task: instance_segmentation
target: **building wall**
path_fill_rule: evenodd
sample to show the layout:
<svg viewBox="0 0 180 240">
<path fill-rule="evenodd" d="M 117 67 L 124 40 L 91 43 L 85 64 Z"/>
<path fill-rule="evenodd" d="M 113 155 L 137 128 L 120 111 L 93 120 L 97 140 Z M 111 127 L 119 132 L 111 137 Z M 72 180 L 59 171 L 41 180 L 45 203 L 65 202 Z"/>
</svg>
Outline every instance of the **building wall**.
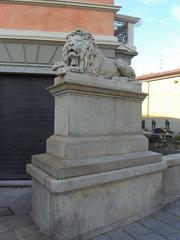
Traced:
<svg viewBox="0 0 180 240">
<path fill-rule="evenodd" d="M 169 78 L 157 80 L 149 81 L 143 81 L 142 84 L 142 88 L 143 92 L 147 93 L 148 95 L 144 101 L 143 100 L 142 108 L 142 112 L 143 118 L 147 121 L 146 126 L 150 131 L 151 129 L 151 122 L 153 118 L 156 122 L 156 127 L 165 127 L 165 121 L 166 119 L 170 121 L 170 128 L 176 132 L 180 132 L 180 110 L 179 106 L 180 100 L 180 77 L 176 77 L 172 78 L 169 77 Z M 146 120 L 149 118 L 149 121 Z"/>
<path fill-rule="evenodd" d="M 143 91 L 147 93 L 148 95 L 144 102 L 143 103 L 143 115 L 161 117 L 180 118 L 180 110 L 179 106 L 180 100 L 180 77 L 175 77 L 177 78 L 173 78 L 144 82 L 142 83 L 142 87 Z"/>
<path fill-rule="evenodd" d="M 90 6 L 79 8 L 81 7 L 68 6 L 56 5 L 54 6 L 52 0 L 52 5 L 34 4 L 22 4 L 4 3 L 0 3 L 1 14 L 0 15 L 0 29 L 5 29 L 34 30 L 56 32 L 68 32 L 72 31 L 77 27 L 90 32 L 94 34 L 107 35 L 113 35 L 114 11 L 108 9 L 103 11 L 100 4 L 97 8 Z M 107 0 L 101 0 L 97 1 L 102 4 L 109 3 L 113 4 L 113 1 Z M 94 1 L 88 1 L 92 3 L 96 1 Z"/>
<path fill-rule="evenodd" d="M 137 55 L 137 53 L 134 48 L 124 46 L 118 42 L 117 38 L 114 35 L 114 22 L 115 14 L 120 7 L 114 6 L 114 0 L 66 0 L 62 1 L 46 0 L 4 0 L 0 2 L 1 15 L 0 13 L 0 72 L 6 73 L 13 72 L 17 73 L 52 74 L 52 65 L 57 61 L 61 61 L 61 50 L 68 33 L 78 28 L 92 33 L 99 47 L 106 57 L 115 58 L 121 58 L 131 64 L 131 58 Z M 134 20 L 133 24 L 138 20 L 132 17 L 129 21 Z M 130 35 L 133 35 L 133 31 Z"/>
</svg>

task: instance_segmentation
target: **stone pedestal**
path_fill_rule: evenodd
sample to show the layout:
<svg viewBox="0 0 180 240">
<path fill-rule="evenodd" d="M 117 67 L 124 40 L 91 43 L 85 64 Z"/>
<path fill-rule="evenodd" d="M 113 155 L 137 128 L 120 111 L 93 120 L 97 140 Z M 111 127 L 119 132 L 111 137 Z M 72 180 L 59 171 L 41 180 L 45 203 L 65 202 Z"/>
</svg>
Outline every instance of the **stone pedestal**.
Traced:
<svg viewBox="0 0 180 240">
<path fill-rule="evenodd" d="M 40 229 L 53 239 L 60 240 L 88 239 L 98 234 L 112 229 L 138 219 L 151 213 L 159 208 L 161 203 L 161 185 L 162 171 L 167 165 L 161 161 L 161 155 L 148 151 L 148 141 L 141 133 L 141 103 L 145 96 L 141 91 L 141 85 L 137 82 L 124 77 L 119 80 L 109 80 L 76 73 L 68 73 L 63 77 L 56 77 L 54 85 L 48 88 L 55 98 L 55 124 L 54 135 L 47 140 L 47 152 L 43 154 L 32 156 L 32 164 L 27 166 L 27 171 L 31 174 L 33 181 L 33 216 Z"/>
</svg>

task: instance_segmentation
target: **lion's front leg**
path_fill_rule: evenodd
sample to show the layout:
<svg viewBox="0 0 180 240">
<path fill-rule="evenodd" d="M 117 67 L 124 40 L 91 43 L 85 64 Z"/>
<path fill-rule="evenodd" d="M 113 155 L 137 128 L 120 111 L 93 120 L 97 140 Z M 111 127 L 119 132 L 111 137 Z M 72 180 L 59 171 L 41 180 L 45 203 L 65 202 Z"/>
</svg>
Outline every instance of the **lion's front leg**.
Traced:
<svg viewBox="0 0 180 240">
<path fill-rule="evenodd" d="M 81 73 L 80 68 L 79 66 L 70 66 L 70 71 L 72 72 Z"/>
<path fill-rule="evenodd" d="M 53 67 L 53 71 L 54 71 L 56 75 L 62 75 L 66 74 L 66 72 L 70 71 L 70 67 L 68 66 L 63 62 L 58 62 L 54 64 Z"/>
<path fill-rule="evenodd" d="M 53 65 L 52 70 L 56 72 L 59 68 L 65 67 L 65 66 L 64 62 L 57 62 Z"/>
</svg>

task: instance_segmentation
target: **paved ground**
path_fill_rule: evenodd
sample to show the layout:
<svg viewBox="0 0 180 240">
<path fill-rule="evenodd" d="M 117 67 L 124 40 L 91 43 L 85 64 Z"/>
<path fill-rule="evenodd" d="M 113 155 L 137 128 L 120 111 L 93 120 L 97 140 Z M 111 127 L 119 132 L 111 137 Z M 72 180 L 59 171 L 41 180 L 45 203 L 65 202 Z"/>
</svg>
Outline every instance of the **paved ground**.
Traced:
<svg viewBox="0 0 180 240">
<path fill-rule="evenodd" d="M 24 188 L 8 188 L 2 187 L 0 190 L 0 240 L 45 240 L 45 237 L 39 232 L 37 228 L 34 224 L 29 214 L 31 209 L 31 188 L 26 187 Z M 115 230 L 99 236 L 92 240 L 180 240 L 180 200 L 176 201 L 167 205 L 160 211 L 148 217 L 127 226 Z M 7 213 L 6 209 L 3 207 L 10 207 L 15 214 L 11 216 L 2 217 L 4 210 Z"/>
</svg>

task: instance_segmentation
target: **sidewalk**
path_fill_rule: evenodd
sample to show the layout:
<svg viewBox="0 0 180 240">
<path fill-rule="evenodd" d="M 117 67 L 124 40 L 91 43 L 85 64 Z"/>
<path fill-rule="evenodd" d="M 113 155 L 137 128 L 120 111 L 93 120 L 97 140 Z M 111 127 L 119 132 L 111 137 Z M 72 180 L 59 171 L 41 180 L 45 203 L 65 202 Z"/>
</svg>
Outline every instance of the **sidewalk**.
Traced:
<svg viewBox="0 0 180 240">
<path fill-rule="evenodd" d="M 0 240 L 48 240 L 40 233 L 38 229 L 35 225 L 29 214 L 31 210 L 31 187 L 16 188 L 14 187 L 10 188 L 2 187 L 0 190 Z M 180 199 L 174 202 L 165 206 L 161 211 L 157 212 L 150 216 L 134 223 L 99 236 L 92 240 L 180 240 Z M 8 214 L 12 216 L 2 216 Z"/>
</svg>

